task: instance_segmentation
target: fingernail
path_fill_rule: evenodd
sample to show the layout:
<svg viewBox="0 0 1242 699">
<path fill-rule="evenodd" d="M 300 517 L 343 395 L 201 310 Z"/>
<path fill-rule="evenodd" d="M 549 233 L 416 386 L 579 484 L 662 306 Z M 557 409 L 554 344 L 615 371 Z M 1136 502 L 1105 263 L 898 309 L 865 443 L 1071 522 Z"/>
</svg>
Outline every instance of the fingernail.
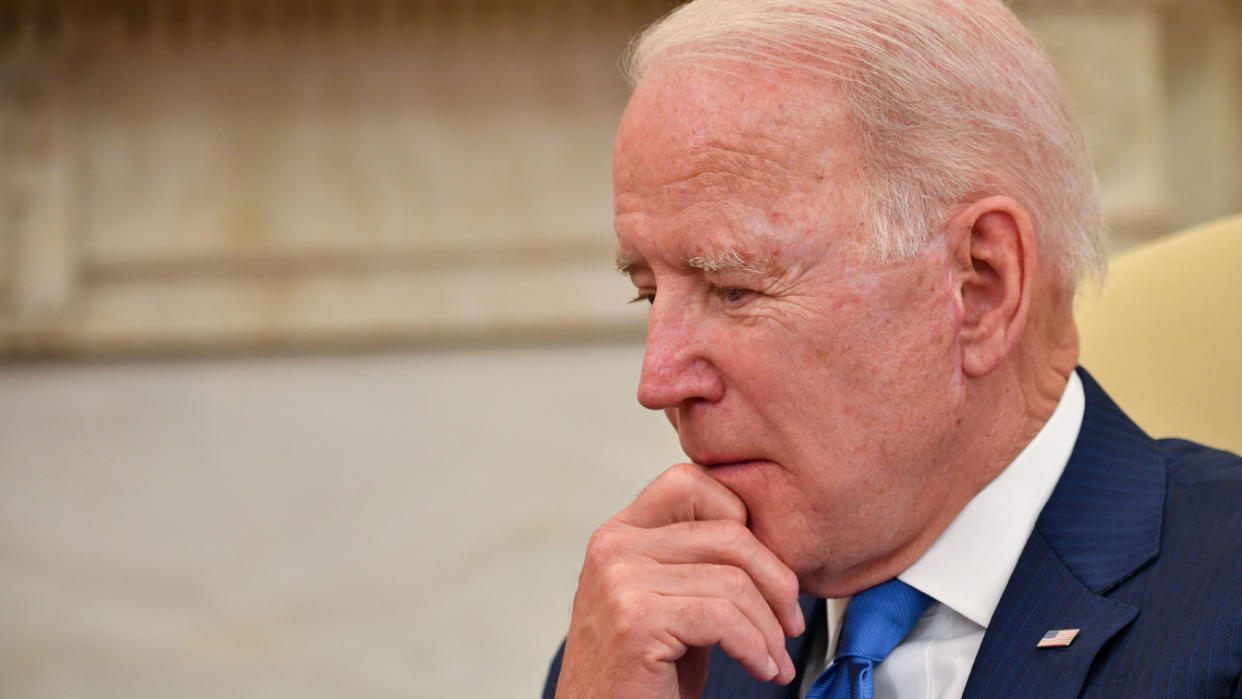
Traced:
<svg viewBox="0 0 1242 699">
<path fill-rule="evenodd" d="M 779 672 L 779 668 L 777 662 L 769 655 L 768 662 L 768 679 L 771 680 L 777 676 Z"/>
<path fill-rule="evenodd" d="M 803 611 L 800 605 L 795 606 L 796 612 L 797 630 L 794 636 L 800 636 L 806 629 L 806 623 Z"/>
</svg>

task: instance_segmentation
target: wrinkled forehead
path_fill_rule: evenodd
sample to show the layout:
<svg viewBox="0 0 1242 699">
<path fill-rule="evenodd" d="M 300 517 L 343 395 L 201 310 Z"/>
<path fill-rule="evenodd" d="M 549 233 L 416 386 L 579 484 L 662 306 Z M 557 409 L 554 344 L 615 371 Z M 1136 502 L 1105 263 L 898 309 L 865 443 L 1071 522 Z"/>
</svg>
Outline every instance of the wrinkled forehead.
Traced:
<svg viewBox="0 0 1242 699">
<path fill-rule="evenodd" d="M 699 64 L 679 61 L 655 66 L 637 85 L 621 121 L 614 153 L 617 190 L 626 190 L 635 184 L 627 179 L 654 166 L 679 168 L 688 172 L 668 172 L 670 179 L 703 170 L 750 175 L 757 178 L 794 175 L 822 181 L 831 167 L 838 167 L 853 157 L 857 137 L 846 115 L 836 87 L 829 83 L 793 73 L 730 62 Z"/>
<path fill-rule="evenodd" d="M 686 259 L 724 250 L 746 250 L 772 258 L 778 248 L 784 258 L 817 257 L 858 239 L 864 189 L 854 133 L 832 91 L 780 76 L 765 75 L 746 70 L 707 70 L 679 67 L 649 72 L 636 89 L 619 128 L 614 167 L 615 221 L 622 255 L 681 245 L 676 255 Z"/>
</svg>

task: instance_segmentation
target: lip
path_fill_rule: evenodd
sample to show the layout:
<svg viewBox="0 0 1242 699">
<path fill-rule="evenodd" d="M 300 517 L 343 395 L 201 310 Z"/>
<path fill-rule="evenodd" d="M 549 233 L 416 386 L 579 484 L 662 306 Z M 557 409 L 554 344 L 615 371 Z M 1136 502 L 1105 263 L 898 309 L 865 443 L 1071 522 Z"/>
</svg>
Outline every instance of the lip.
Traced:
<svg viewBox="0 0 1242 699">
<path fill-rule="evenodd" d="M 710 472 L 734 470 L 757 466 L 768 461 L 760 459 L 744 459 L 733 461 L 723 461 L 712 463 L 707 463 L 701 464 Z"/>
</svg>

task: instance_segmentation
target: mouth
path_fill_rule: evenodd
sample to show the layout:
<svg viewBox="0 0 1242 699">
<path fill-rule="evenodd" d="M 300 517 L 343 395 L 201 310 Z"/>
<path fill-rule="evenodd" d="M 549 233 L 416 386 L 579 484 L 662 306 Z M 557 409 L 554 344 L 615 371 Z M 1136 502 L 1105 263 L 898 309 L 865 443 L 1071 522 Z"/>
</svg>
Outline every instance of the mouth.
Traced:
<svg viewBox="0 0 1242 699">
<path fill-rule="evenodd" d="M 733 470 L 757 466 L 767 462 L 761 459 L 743 459 L 739 460 L 699 463 L 710 472 Z"/>
</svg>

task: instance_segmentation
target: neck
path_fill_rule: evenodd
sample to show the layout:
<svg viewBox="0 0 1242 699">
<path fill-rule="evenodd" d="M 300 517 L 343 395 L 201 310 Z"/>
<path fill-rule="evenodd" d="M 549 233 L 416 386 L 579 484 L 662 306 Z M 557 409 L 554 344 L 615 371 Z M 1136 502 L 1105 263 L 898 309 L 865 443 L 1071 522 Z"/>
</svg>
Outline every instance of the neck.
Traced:
<svg viewBox="0 0 1242 699">
<path fill-rule="evenodd" d="M 939 503 L 917 535 L 886 557 L 871 561 L 832 579 L 820 589 L 812 591 L 821 596 L 840 597 L 893 578 L 914 563 L 940 536 L 972 498 L 1004 471 L 1041 430 L 1057 407 L 1077 360 L 1077 333 L 1069 314 L 1061 322 L 1047 326 L 1040 339 L 1053 341 L 1021 343 L 996 371 L 974 380 L 968 389 L 961 420 L 961 427 L 942 451 L 953 456 L 944 460 L 930 497 Z"/>
<path fill-rule="evenodd" d="M 958 445 L 964 457 L 954 467 L 970 474 L 971 481 L 962 484 L 961 490 L 968 494 L 961 506 L 1001 473 L 1034 438 L 1045 425 L 1058 405 L 1078 358 L 1078 337 L 1068 303 L 1065 310 L 1050 310 L 1033 319 L 1026 329 L 1027 341 L 1020 342 L 1002 365 L 989 375 L 978 378 L 970 388 L 964 423 L 973 427 L 962 431 L 962 443 Z"/>
</svg>

